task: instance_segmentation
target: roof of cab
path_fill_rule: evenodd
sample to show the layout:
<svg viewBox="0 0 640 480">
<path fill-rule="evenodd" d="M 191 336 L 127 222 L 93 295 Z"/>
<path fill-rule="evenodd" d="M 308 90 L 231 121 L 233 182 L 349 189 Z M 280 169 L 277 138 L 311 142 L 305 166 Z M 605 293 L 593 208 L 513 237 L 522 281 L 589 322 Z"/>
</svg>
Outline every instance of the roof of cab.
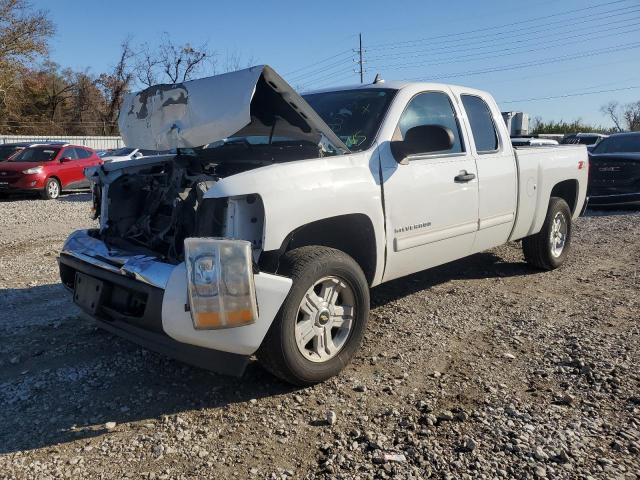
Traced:
<svg viewBox="0 0 640 480">
<path fill-rule="evenodd" d="M 425 82 L 395 81 L 380 81 L 376 83 L 369 83 L 348 85 L 338 86 L 303 92 L 303 95 L 314 94 L 319 93 L 341 91 L 363 89 L 388 89 L 399 90 L 410 87 L 412 88 L 433 89 L 435 88 L 440 89 L 455 87 L 476 91 L 475 89 L 449 84 Z"/>
</svg>

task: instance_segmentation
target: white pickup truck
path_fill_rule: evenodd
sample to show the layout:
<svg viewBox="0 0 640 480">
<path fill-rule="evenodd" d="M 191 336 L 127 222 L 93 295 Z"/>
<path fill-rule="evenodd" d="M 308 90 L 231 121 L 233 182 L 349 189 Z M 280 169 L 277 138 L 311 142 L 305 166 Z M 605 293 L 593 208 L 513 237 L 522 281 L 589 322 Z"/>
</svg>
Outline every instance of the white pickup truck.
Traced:
<svg viewBox="0 0 640 480">
<path fill-rule="evenodd" d="M 186 362 L 223 373 L 240 375 L 253 354 L 274 375 L 294 384 L 309 385 L 340 373 L 359 348 L 369 317 L 369 287 L 513 241 L 522 240 L 525 259 L 536 268 L 554 269 L 566 261 L 573 222 L 584 206 L 589 166 L 585 146 L 513 148 L 498 106 L 488 93 L 464 87 L 429 83 L 384 82 L 310 93 L 301 97 L 267 65 L 240 71 L 174 85 L 159 85 L 129 96 L 122 108 L 119 127 L 127 145 L 154 150 L 178 149 L 178 153 L 98 166 L 86 172 L 94 182 L 94 209 L 101 222 L 99 229 L 76 231 L 67 239 L 59 258 L 61 280 L 73 293 L 75 303 L 104 328 Z"/>
</svg>

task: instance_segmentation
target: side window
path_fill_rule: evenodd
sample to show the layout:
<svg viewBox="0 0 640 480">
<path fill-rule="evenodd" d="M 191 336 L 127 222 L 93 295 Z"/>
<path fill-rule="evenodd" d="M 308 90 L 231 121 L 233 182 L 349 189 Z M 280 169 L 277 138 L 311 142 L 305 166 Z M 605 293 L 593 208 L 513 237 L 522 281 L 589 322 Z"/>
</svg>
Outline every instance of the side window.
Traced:
<svg viewBox="0 0 640 480">
<path fill-rule="evenodd" d="M 79 159 L 74 148 L 65 148 L 61 156 L 61 158 L 67 157 L 71 159 L 71 160 L 75 160 Z"/>
<path fill-rule="evenodd" d="M 403 138 L 409 129 L 417 126 L 426 125 L 439 125 L 448 128 L 453 132 L 454 140 L 453 147 L 445 153 L 459 153 L 465 151 L 463 147 L 458 123 L 449 96 L 442 92 L 426 92 L 417 95 L 411 100 L 402 115 L 400 119 L 398 127 Z"/>
<path fill-rule="evenodd" d="M 90 157 L 91 155 L 91 153 L 89 151 L 82 148 L 75 148 L 75 149 L 78 159 L 86 159 Z"/>
<path fill-rule="evenodd" d="M 479 97 L 471 95 L 461 95 L 462 102 L 467 114 L 474 139 L 475 146 L 478 153 L 491 152 L 498 150 L 498 139 L 491 112 L 487 104 Z"/>
</svg>

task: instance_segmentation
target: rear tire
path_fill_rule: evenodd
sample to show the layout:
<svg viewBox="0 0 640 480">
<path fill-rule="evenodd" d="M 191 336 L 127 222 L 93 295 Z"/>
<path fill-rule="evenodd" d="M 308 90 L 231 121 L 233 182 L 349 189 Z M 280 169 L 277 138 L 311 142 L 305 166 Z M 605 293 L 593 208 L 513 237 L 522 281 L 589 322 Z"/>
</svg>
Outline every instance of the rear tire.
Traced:
<svg viewBox="0 0 640 480">
<path fill-rule="evenodd" d="M 60 182 L 54 178 L 49 178 L 45 183 L 44 189 L 41 194 L 42 198 L 46 200 L 56 199 L 60 196 L 61 188 Z"/>
<path fill-rule="evenodd" d="M 361 344 L 368 320 L 369 308 L 369 287 L 364 274 L 359 266 L 350 256 L 336 249 L 318 246 L 306 246 L 287 252 L 281 260 L 279 272 L 292 278 L 293 285 L 256 355 L 265 369 L 286 382 L 301 386 L 316 384 L 338 374 L 349 362 Z"/>
<path fill-rule="evenodd" d="M 523 239 L 522 244 L 525 260 L 534 267 L 545 270 L 552 270 L 561 266 L 565 261 L 570 248 L 572 229 L 571 209 L 563 198 L 551 197 L 545 221 L 539 233 Z"/>
</svg>

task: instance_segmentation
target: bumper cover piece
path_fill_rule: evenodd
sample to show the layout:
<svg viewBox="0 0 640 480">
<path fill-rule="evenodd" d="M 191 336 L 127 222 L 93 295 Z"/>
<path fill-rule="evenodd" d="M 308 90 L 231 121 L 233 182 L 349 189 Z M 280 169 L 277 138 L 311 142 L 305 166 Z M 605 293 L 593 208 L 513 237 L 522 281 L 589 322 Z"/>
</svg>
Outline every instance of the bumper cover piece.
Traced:
<svg viewBox="0 0 640 480">
<path fill-rule="evenodd" d="M 165 333 L 162 327 L 162 317 L 161 308 L 163 301 L 164 291 L 135 279 L 96 266 L 63 253 L 59 259 L 60 274 L 63 283 L 69 290 L 74 291 L 77 276 L 99 280 L 104 289 L 99 297 L 99 303 L 93 306 L 80 304 L 84 318 L 93 320 L 102 328 L 151 350 L 159 352 L 177 360 L 214 372 L 235 376 L 242 376 L 251 356 L 220 351 L 179 342 Z"/>
</svg>

